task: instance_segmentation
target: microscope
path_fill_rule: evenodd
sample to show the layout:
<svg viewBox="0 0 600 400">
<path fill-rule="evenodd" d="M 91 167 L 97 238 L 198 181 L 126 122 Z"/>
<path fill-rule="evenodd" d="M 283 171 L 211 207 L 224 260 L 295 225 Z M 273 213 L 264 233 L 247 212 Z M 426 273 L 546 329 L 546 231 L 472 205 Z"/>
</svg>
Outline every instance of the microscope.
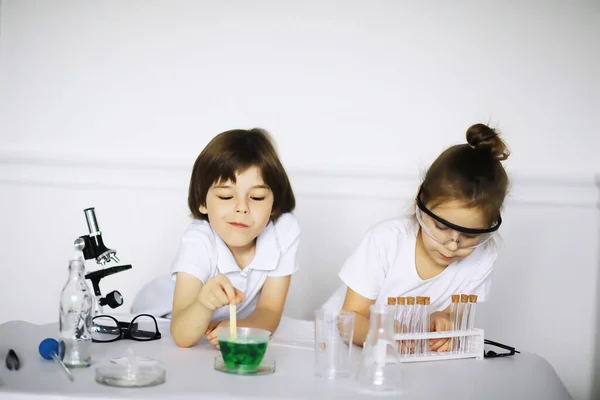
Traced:
<svg viewBox="0 0 600 400">
<path fill-rule="evenodd" d="M 94 259 L 99 266 L 103 267 L 112 261 L 120 263 L 115 250 L 107 248 L 103 241 L 102 235 L 96 218 L 94 206 L 84 210 L 89 233 L 78 238 L 74 242 L 75 249 L 81 252 L 85 260 L 89 260 Z M 115 290 L 103 297 L 99 286 L 100 280 L 107 276 L 130 269 L 132 265 L 121 265 L 102 269 L 85 274 L 85 278 L 90 280 L 92 284 L 96 302 L 94 310 L 94 315 L 102 313 L 102 306 L 107 305 L 113 309 L 123 305 L 123 298 L 120 292 Z"/>
</svg>

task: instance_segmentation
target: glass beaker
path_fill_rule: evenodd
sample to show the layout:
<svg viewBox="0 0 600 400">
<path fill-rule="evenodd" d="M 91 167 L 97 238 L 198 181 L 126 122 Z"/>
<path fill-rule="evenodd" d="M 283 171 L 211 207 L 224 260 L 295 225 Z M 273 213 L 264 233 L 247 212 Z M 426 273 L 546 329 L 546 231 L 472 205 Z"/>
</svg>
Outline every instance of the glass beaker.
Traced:
<svg viewBox="0 0 600 400">
<path fill-rule="evenodd" d="M 336 311 L 323 309 L 315 310 L 315 375 L 329 379 L 343 378 L 349 376 L 350 370 L 350 362 L 353 343 L 354 321 L 354 313 L 346 311 Z"/>
<path fill-rule="evenodd" d="M 360 386 L 364 389 L 375 391 L 391 391 L 399 389 L 401 379 L 399 367 L 398 347 L 394 335 L 395 313 L 393 309 L 383 304 L 375 303 L 370 308 L 370 323 L 368 335 L 363 348 L 362 357 L 356 378 Z"/>
</svg>

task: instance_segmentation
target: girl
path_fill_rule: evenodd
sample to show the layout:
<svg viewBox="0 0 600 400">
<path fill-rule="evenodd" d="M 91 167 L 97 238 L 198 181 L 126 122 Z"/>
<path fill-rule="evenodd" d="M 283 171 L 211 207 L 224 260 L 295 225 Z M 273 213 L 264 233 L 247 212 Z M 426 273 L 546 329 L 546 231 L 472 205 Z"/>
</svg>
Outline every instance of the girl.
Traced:
<svg viewBox="0 0 600 400">
<path fill-rule="evenodd" d="M 450 330 L 450 305 L 452 293 L 478 294 L 478 301 L 484 301 L 489 292 L 493 267 L 498 253 L 498 245 L 492 239 L 502 222 L 500 211 L 508 189 L 508 177 L 500 161 L 507 159 L 510 151 L 494 130 L 483 124 L 475 124 L 466 131 L 467 144 L 453 146 L 445 150 L 429 168 L 418 190 L 413 215 L 391 219 L 378 223 L 367 232 L 359 246 L 344 264 L 339 275 L 344 284 L 324 306 L 355 312 L 354 343 L 361 346 L 365 342 L 369 326 L 370 306 L 375 303 L 386 303 L 388 297 L 429 296 L 431 301 L 430 331 Z M 447 339 L 429 340 L 431 351 L 447 351 L 450 343 Z"/>
<path fill-rule="evenodd" d="M 226 131 L 216 136 L 204 149 L 195 161 L 189 186 L 188 205 L 194 218 L 183 235 L 172 269 L 172 278 L 176 280 L 173 294 L 170 331 L 174 341 L 179 347 L 191 347 L 205 335 L 212 344 L 218 347 L 215 331 L 217 327 L 228 326 L 229 304 L 237 305 L 237 326 L 255 327 L 274 332 L 279 325 L 292 275 L 298 268 L 296 257 L 301 229 L 292 212 L 295 207 L 295 198 L 290 182 L 267 132 L 259 129 Z"/>
</svg>

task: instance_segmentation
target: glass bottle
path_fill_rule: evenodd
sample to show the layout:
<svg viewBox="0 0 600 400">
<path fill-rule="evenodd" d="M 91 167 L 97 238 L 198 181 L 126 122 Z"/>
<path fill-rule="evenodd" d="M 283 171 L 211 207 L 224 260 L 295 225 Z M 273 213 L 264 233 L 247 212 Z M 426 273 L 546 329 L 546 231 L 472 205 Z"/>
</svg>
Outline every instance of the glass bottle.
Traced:
<svg viewBox="0 0 600 400">
<path fill-rule="evenodd" d="M 396 368 L 399 364 L 397 345 L 394 336 L 394 332 L 395 310 L 385 304 L 379 304 L 375 303 L 370 308 L 370 322 L 368 335 L 363 348 L 362 357 L 357 374 L 356 378 L 360 386 L 367 390 L 378 391 L 390 391 L 398 389 L 399 377 L 399 372 Z"/>
<path fill-rule="evenodd" d="M 88 367 L 91 363 L 91 350 L 92 338 L 91 334 L 92 326 L 93 298 L 90 290 L 85 281 L 85 269 L 83 261 L 80 259 L 69 261 L 69 277 L 61 293 L 60 302 L 59 329 L 60 356 L 67 367 Z"/>
<path fill-rule="evenodd" d="M 81 238 L 77 238 L 74 243 L 75 256 L 73 260 L 78 260 L 83 263 L 85 269 L 85 264 L 83 251 L 85 247 L 85 241 Z M 96 295 L 92 289 L 90 292 L 92 299 L 93 308 L 92 317 L 103 314 L 103 310 L 100 304 L 99 299 Z M 84 279 L 85 277 L 85 270 L 84 272 Z"/>
</svg>

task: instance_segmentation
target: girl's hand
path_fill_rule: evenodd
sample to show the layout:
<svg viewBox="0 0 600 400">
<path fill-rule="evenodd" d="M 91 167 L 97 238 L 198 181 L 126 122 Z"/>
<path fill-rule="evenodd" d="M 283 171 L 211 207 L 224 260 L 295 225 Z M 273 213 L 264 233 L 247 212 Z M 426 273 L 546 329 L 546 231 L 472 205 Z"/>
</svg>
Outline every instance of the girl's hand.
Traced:
<svg viewBox="0 0 600 400">
<path fill-rule="evenodd" d="M 244 294 L 232 285 L 228 278 L 222 274 L 218 274 L 218 275 L 207 280 L 207 282 L 203 285 L 199 295 L 198 296 L 198 300 L 202 306 L 209 310 L 214 312 L 217 309 L 229 304 L 239 305 L 245 298 Z"/>
<path fill-rule="evenodd" d="M 216 329 L 222 321 L 217 321 L 215 322 L 211 322 L 207 328 L 205 334 L 206 335 L 207 335 Z"/>
<path fill-rule="evenodd" d="M 444 312 L 435 312 L 430 315 L 430 332 L 448 331 L 452 329 L 452 325 L 450 320 L 450 316 Z M 429 339 L 429 351 L 445 352 L 450 350 L 450 344 L 451 342 L 449 338 L 441 338 L 437 339 Z"/>
<path fill-rule="evenodd" d="M 229 321 L 218 321 L 220 322 L 215 322 L 210 324 L 206 332 L 206 337 L 210 344 L 214 346 L 219 351 L 220 347 L 218 343 L 218 338 L 216 332 L 217 328 L 225 327 L 229 327 Z"/>
</svg>

